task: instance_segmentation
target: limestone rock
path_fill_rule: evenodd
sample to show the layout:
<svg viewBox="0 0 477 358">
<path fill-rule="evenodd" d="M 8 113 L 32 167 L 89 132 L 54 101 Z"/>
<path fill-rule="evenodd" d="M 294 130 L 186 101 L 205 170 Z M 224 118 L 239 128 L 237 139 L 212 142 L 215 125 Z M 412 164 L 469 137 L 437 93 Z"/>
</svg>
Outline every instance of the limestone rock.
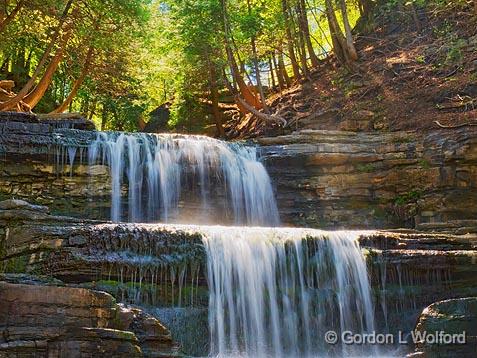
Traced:
<svg viewBox="0 0 477 358">
<path fill-rule="evenodd" d="M 177 354 L 177 346 L 173 341 L 169 331 L 154 318 L 137 308 L 131 309 L 131 319 L 125 319 L 127 309 L 123 306 L 117 305 L 114 298 L 107 293 L 80 288 L 38 284 L 16 284 L 0 282 L 0 347 L 0 356 L 11 357 L 23 356 L 30 357 L 92 357 L 97 356 L 120 357 L 171 357 Z"/>
<path fill-rule="evenodd" d="M 177 355 L 179 348 L 172 339 L 171 334 L 167 328 L 163 326 L 159 320 L 136 307 L 119 304 L 119 314 L 120 320 L 125 330 L 126 329 L 135 332 L 139 342 L 143 354 L 149 357 L 158 357 L 173 356 Z"/>
<path fill-rule="evenodd" d="M 452 343 L 446 344 L 433 344 L 427 340 L 416 343 L 416 352 L 423 354 L 427 357 L 475 357 L 477 353 L 477 297 L 462 298 L 446 300 L 434 303 L 424 309 L 422 312 L 416 327 L 416 331 L 421 333 L 434 334 L 437 332 L 443 332 L 446 334 L 461 334 L 465 332 L 465 343 L 457 340 L 457 337 Z"/>
<path fill-rule="evenodd" d="M 261 156 L 276 187 L 277 199 L 282 220 L 291 225 L 330 228 L 393 228 L 402 227 L 431 229 L 434 223 L 446 223 L 458 220 L 471 220 L 477 218 L 477 126 L 456 129 L 429 131 L 424 133 L 406 132 L 379 133 L 314 130 L 303 130 L 286 136 L 256 139 L 256 143 L 261 145 Z M 474 223 L 467 231 L 477 227 Z"/>
<path fill-rule="evenodd" d="M 471 220 L 477 216 L 477 127 L 435 130 L 421 133 L 413 132 L 376 133 L 371 131 L 372 114 L 365 111 L 361 114 L 362 123 L 355 123 L 363 132 L 304 130 L 285 136 L 255 139 L 261 146 L 261 155 L 276 187 L 278 203 L 283 222 L 290 225 L 329 228 L 379 228 L 402 227 L 432 229 L 434 223 L 445 223 L 457 220 Z M 105 220 L 109 219 L 111 186 L 107 168 L 100 166 L 90 168 L 81 160 L 80 148 L 85 149 L 96 137 L 96 132 L 71 128 L 59 128 L 58 121 L 9 113 L 0 115 L 8 119 L 0 122 L 0 200 L 13 198 L 25 200 L 35 199 L 35 204 L 48 205 L 54 213 Z M 74 164 L 70 166 L 66 150 L 72 147 L 77 147 Z M 127 187 L 123 186 L 123 198 L 127 201 Z M 465 230 L 470 232 L 477 229 L 475 225 Z"/>
</svg>

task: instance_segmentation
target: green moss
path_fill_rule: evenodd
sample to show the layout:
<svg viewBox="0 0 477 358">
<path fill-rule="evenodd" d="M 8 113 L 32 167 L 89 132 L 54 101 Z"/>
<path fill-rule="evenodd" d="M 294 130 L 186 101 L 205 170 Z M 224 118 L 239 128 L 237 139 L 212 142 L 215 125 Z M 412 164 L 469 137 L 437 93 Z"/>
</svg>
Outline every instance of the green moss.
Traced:
<svg viewBox="0 0 477 358">
<path fill-rule="evenodd" d="M 430 162 L 425 159 L 420 159 L 418 163 L 421 168 L 424 169 L 429 169 L 431 166 Z"/>
<path fill-rule="evenodd" d="M 400 206 L 402 206 L 416 201 L 419 200 L 422 195 L 422 193 L 418 190 L 412 190 L 412 191 L 405 193 L 394 198 L 394 204 Z"/>
<path fill-rule="evenodd" d="M 375 207 L 373 210 L 373 214 L 376 218 L 380 218 L 383 219 L 387 217 L 388 215 L 388 214 L 384 208 L 380 207 Z"/>
<path fill-rule="evenodd" d="M 28 262 L 28 257 L 24 256 L 19 256 L 21 257 L 14 257 L 7 260 L 6 261 L 4 267 L 4 272 L 9 273 L 26 273 L 26 270 Z"/>
<path fill-rule="evenodd" d="M 356 167 L 357 171 L 361 173 L 369 173 L 374 172 L 378 170 L 378 164 L 376 163 L 369 163 L 365 164 L 358 164 Z"/>
</svg>

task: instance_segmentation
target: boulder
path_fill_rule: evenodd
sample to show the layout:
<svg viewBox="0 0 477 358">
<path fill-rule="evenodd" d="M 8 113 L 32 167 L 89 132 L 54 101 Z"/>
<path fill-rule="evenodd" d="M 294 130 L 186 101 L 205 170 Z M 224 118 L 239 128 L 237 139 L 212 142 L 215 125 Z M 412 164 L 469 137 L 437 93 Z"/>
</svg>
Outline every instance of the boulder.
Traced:
<svg viewBox="0 0 477 358">
<path fill-rule="evenodd" d="M 104 292 L 74 287 L 63 287 L 51 284 L 38 283 L 32 284 L 17 284 L 5 282 L 0 282 L 0 347 L 0 356 L 4 357 L 82 357 L 86 356 L 131 357 L 171 357 L 177 355 L 178 347 L 172 339 L 170 333 L 158 320 L 137 308 L 128 308 L 123 305 L 118 305 L 112 296 Z"/>
<path fill-rule="evenodd" d="M 422 311 L 415 329 L 418 340 L 416 343 L 416 353 L 420 354 L 426 357 L 473 357 L 477 356 L 477 297 L 468 297 L 441 301 L 431 304 Z M 433 339 L 422 338 L 426 335 L 436 335 L 443 334 L 456 337 L 446 342 L 444 337 L 437 339 L 439 343 L 434 343 Z"/>
</svg>

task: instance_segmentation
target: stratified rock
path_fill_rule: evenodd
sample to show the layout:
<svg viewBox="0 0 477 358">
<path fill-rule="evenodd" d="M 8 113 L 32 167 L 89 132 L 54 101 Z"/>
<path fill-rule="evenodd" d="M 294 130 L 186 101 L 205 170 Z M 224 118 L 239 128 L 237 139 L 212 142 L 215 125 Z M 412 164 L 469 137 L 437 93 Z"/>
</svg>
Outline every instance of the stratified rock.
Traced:
<svg viewBox="0 0 477 358">
<path fill-rule="evenodd" d="M 460 337 L 455 337 L 451 343 L 443 344 L 431 343 L 432 341 L 426 339 L 416 343 L 416 353 L 420 353 L 425 357 L 467 357 L 472 358 L 477 356 L 477 297 L 464 298 L 447 300 L 434 303 L 427 307 L 423 310 L 416 327 L 416 331 L 422 339 L 425 334 L 430 335 L 434 335 L 442 332 L 445 334 L 465 336 L 465 344 Z"/>
<path fill-rule="evenodd" d="M 303 130 L 286 136 L 256 139 L 256 143 L 261 145 L 261 155 L 276 188 L 279 209 L 284 223 L 296 226 L 331 228 L 373 228 L 410 227 L 425 230 L 446 230 L 446 223 L 469 220 L 469 226 L 459 228 L 460 233 L 477 231 L 477 222 L 470 222 L 477 217 L 477 126 L 447 130 L 436 130 L 423 133 L 409 132 L 397 132 L 387 133 Z M 107 220 L 110 216 L 111 185 L 107 167 L 100 165 L 87 167 L 87 148 L 96 138 L 97 132 L 60 127 L 58 120 L 36 119 L 36 123 L 10 113 L 8 119 L 0 122 L 0 199 L 14 198 L 26 200 L 35 200 L 35 204 L 48 205 L 54 213 Z M 123 185 L 124 202 L 127 200 L 127 186 Z M 372 113 L 362 113 L 364 117 L 371 117 Z"/>
<path fill-rule="evenodd" d="M 80 288 L 38 284 L 15 284 L 0 282 L 0 347 L 0 357 L 95 357 L 99 356 L 118 357 L 171 357 L 177 355 L 178 347 L 173 341 L 169 331 L 158 320 L 136 308 L 127 308 L 123 305 L 117 305 L 114 298 L 107 293 Z"/>
<path fill-rule="evenodd" d="M 1 202 L 0 203 L 0 210 L 7 210 L 18 209 L 22 210 L 22 209 L 41 212 L 43 213 L 47 213 L 49 212 L 49 208 L 45 206 L 35 205 L 29 203 L 23 200 L 9 199 L 11 200 L 5 200 Z"/>
<path fill-rule="evenodd" d="M 177 354 L 179 347 L 174 342 L 168 329 L 162 325 L 159 320 L 136 307 L 119 304 L 119 317 L 124 329 L 135 332 L 139 342 L 143 354 L 149 357 L 159 357 L 174 356 Z"/>
<path fill-rule="evenodd" d="M 477 227 L 477 145 L 477 127 L 467 127 L 449 130 L 436 130 L 423 133 L 409 132 L 376 133 L 315 130 L 304 130 L 286 136 L 256 139 L 256 143 L 261 145 L 262 158 L 276 187 L 277 199 L 283 221 L 292 225 L 328 228 L 380 228 L 405 227 L 427 229 L 434 229 L 436 223 L 440 226 L 439 232 L 445 229 L 446 224 L 458 220 L 469 220 L 469 225 L 459 233 L 474 232 Z"/>
<path fill-rule="evenodd" d="M 0 281 L 0 300 L 2 304 L 0 308 L 0 356 L 13 357 L 19 356 L 54 357 L 63 357 L 98 356 L 106 353 L 112 357 L 140 357 L 141 353 L 136 336 L 131 332 L 118 330 L 114 326 L 117 313 L 117 307 L 113 298 L 109 294 L 78 288 L 35 285 L 11 284 Z"/>
<path fill-rule="evenodd" d="M 191 226 L 114 224 L 49 215 L 44 207 L 37 207 L 21 201 L 10 201 L 0 202 L 0 219 L 0 265 L 9 273 L 24 273 L 49 276 L 70 283 L 90 283 L 95 286 L 97 281 L 108 281 L 97 283 L 101 288 L 127 301 L 153 304 L 160 302 L 166 304 L 177 298 L 157 288 L 162 285 L 166 286 L 177 281 L 177 276 L 184 272 L 182 279 L 186 282 L 198 282 L 196 277 L 200 275 L 200 285 L 206 284 L 202 267 L 205 260 L 205 251 L 200 233 Z M 136 285 L 142 282 L 147 283 L 147 292 L 136 292 Z M 176 296 L 181 293 L 177 289 Z"/>
<path fill-rule="evenodd" d="M 32 113 L 14 112 L 0 112 L 0 126 L 2 122 L 23 123 L 41 123 L 49 126 L 52 128 L 67 128 L 85 130 L 95 130 L 95 126 L 93 122 L 85 118 L 81 114 L 77 113 L 47 114 L 37 115 Z M 30 128 L 35 128 L 34 126 L 30 126 Z M 28 128 L 28 124 L 27 126 L 23 128 Z"/>
<path fill-rule="evenodd" d="M 444 299 L 477 295 L 477 252 L 476 248 L 477 236 L 440 234 L 413 232 L 378 232 L 360 236 L 360 244 L 366 252 L 368 264 L 368 270 L 374 291 L 376 304 L 375 308 L 378 327 L 397 335 L 399 331 L 410 332 L 414 327 L 416 320 L 423 308 L 436 301 Z"/>
</svg>

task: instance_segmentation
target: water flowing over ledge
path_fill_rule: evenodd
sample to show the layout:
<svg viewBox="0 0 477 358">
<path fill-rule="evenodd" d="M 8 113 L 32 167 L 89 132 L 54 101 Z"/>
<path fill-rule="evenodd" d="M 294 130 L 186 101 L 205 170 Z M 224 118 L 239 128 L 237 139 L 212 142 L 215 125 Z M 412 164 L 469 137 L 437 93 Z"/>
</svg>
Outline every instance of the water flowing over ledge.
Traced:
<svg viewBox="0 0 477 358">
<path fill-rule="evenodd" d="M 336 330 L 350 329 L 357 333 L 375 331 L 395 334 L 398 330 L 409 332 L 424 307 L 451 294 L 458 298 L 475 292 L 475 258 L 477 254 L 472 241 L 447 235 L 358 231 L 331 232 L 308 229 L 202 226 L 170 224 L 114 224 L 50 215 L 47 208 L 15 200 L 0 202 L 0 242 L 3 248 L 0 263 L 9 272 L 33 273 L 59 279 L 66 285 L 72 284 L 109 292 L 122 302 L 151 306 L 187 353 L 198 357 L 209 353 L 225 355 L 234 354 L 250 356 L 279 354 L 305 356 L 361 356 L 375 353 L 367 346 L 325 345 L 321 335 L 325 329 Z"/>
<path fill-rule="evenodd" d="M 65 217 L 56 225 L 37 225 L 34 218 L 4 229 L 0 209 L 0 237 L 3 266 L 61 279 L 67 284 L 78 284 L 110 292 L 123 302 L 154 306 L 156 310 L 196 310 L 202 332 L 190 327 L 196 334 L 195 341 L 180 340 L 187 349 L 200 346 L 197 355 L 244 356 L 349 356 L 374 354 L 367 346 L 356 349 L 339 343 L 331 347 L 323 342 L 324 332 L 349 330 L 357 333 L 410 331 L 423 307 L 439 299 L 475 294 L 475 245 L 467 238 L 443 237 L 418 233 L 364 233 L 236 227 L 232 228 L 129 224 L 99 224 L 86 221 L 70 223 Z M 256 198 L 253 190 L 269 180 L 253 148 L 196 137 L 87 132 L 61 128 L 41 127 L 41 134 L 23 136 L 25 128 L 5 126 L 1 134 L 6 192 L 38 198 L 38 203 L 51 204 L 50 198 L 64 198 L 82 217 L 109 218 L 112 203 L 115 220 L 271 225 L 272 219 L 253 214 L 256 207 L 268 214 L 270 208 Z M 472 175 L 475 164 L 475 133 L 466 129 L 449 134 L 431 133 L 419 138 L 414 135 L 389 134 L 386 143 L 373 134 L 339 134 L 315 132 L 304 135 L 310 142 L 295 143 L 296 137 L 272 140 L 286 141 L 259 150 L 277 186 L 283 221 L 288 222 L 287 213 L 301 217 L 300 203 L 306 204 L 306 213 L 316 218 L 304 220 L 302 225 L 326 222 L 353 227 L 380 213 L 367 204 L 364 209 L 360 198 L 385 199 L 394 203 L 420 197 L 421 217 L 447 219 L 440 214 L 443 210 L 454 218 L 470 219 L 475 211 Z M 87 214 L 86 201 L 105 211 L 100 216 Z M 414 192 L 415 178 L 419 178 L 424 192 Z M 436 195 L 444 196 L 441 209 L 435 207 Z M 23 187 L 29 180 L 36 196 Z M 16 159 L 24 162 L 22 171 L 17 168 Z M 423 206 L 425 195 L 431 200 L 430 206 Z M 63 208 L 54 212 L 71 213 Z M 201 345 L 199 335 L 208 343 Z M 426 219 L 435 227 L 434 219 Z M 16 172 L 18 179 L 9 179 Z"/>
<path fill-rule="evenodd" d="M 132 134 L 99 132 L 95 141 L 88 147 L 88 161 L 90 168 L 97 164 L 107 164 L 110 170 L 111 184 L 111 219 L 116 222 L 122 221 L 137 222 L 173 222 L 220 223 L 211 214 L 212 210 L 220 210 L 233 224 L 242 224 L 275 226 L 279 224 L 278 211 L 269 177 L 265 169 L 258 159 L 255 147 L 232 144 L 202 136 Z M 76 147 L 68 147 L 69 164 L 72 168 Z M 126 203 L 122 198 L 123 184 L 127 184 L 128 193 Z M 187 208 L 195 203 L 198 210 L 194 212 L 187 212 Z M 212 204 L 211 200 L 215 197 L 222 198 L 221 202 Z M 180 200 L 184 200 L 188 207 L 180 206 Z"/>
<path fill-rule="evenodd" d="M 206 230 L 207 234 L 203 238 L 207 252 L 207 259 L 209 294 L 209 326 L 211 338 L 211 354 L 223 357 L 232 356 L 259 357 L 315 357 L 333 350 L 335 354 L 348 355 L 364 352 L 353 350 L 357 347 L 331 346 L 324 341 L 325 333 L 331 330 L 338 332 L 348 331 L 364 333 L 374 331 L 374 311 L 365 259 L 359 247 L 358 238 L 361 232 L 328 232 L 315 230 L 246 228 L 240 232 L 220 227 Z"/>
</svg>

